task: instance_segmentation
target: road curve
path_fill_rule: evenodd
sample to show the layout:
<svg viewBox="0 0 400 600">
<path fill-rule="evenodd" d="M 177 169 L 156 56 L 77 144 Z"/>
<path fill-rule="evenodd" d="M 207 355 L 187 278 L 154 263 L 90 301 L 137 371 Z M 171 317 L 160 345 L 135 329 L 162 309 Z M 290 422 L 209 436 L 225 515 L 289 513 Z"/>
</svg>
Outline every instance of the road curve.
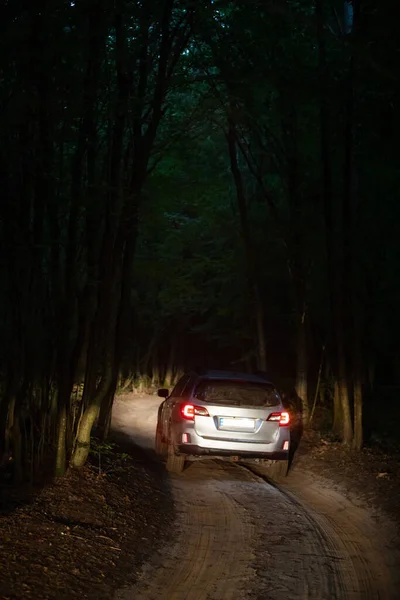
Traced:
<svg viewBox="0 0 400 600">
<path fill-rule="evenodd" d="M 380 599 L 391 600 L 399 597 L 399 578 L 397 572 L 400 562 L 389 530 L 373 519 L 367 510 L 331 487 L 329 483 L 311 477 L 306 473 L 295 471 L 284 486 L 277 488 L 265 480 L 263 471 L 219 460 L 209 460 L 192 463 L 181 476 L 172 476 L 172 486 L 177 514 L 176 541 L 143 569 L 141 578 L 134 588 L 120 590 L 113 600 L 277 600 L 306 599 L 325 600 Z M 156 413 L 161 399 L 150 396 L 138 397 L 130 394 L 115 402 L 112 425 L 148 449 L 153 447 Z"/>
</svg>

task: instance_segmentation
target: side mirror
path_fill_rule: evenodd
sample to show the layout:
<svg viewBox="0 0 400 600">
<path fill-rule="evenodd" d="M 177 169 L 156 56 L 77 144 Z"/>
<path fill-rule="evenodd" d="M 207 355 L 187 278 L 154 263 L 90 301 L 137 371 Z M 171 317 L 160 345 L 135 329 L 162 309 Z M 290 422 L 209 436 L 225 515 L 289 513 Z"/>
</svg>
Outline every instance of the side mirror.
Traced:
<svg viewBox="0 0 400 600">
<path fill-rule="evenodd" d="M 162 388 L 158 390 L 158 396 L 163 398 L 167 398 L 169 395 L 169 390 L 165 388 Z"/>
</svg>

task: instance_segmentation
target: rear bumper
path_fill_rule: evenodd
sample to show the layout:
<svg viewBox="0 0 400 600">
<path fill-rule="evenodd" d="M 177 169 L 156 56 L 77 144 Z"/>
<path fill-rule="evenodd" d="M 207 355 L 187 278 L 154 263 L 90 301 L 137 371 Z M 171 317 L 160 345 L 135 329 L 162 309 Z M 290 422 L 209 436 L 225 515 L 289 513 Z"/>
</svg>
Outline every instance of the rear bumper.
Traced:
<svg viewBox="0 0 400 600">
<path fill-rule="evenodd" d="M 288 460 L 289 456 L 289 451 L 260 452 L 254 451 L 245 451 L 240 449 L 234 450 L 226 450 L 218 448 L 206 448 L 192 444 L 181 444 L 176 447 L 177 452 L 181 454 L 197 456 L 209 456 L 222 457 L 237 456 L 243 458 L 256 458 L 272 460 Z"/>
<path fill-rule="evenodd" d="M 196 432 L 192 424 L 180 424 L 173 432 L 172 438 L 177 452 L 184 454 L 205 456 L 209 455 L 216 456 L 226 456 L 270 458 L 281 457 L 287 458 L 289 454 L 290 442 L 290 432 L 289 428 L 283 427 L 277 427 L 269 442 L 254 440 L 249 435 L 247 440 L 245 434 L 241 439 L 237 439 L 238 436 L 232 433 L 232 437 L 222 437 L 218 438 L 214 437 L 203 437 Z"/>
</svg>

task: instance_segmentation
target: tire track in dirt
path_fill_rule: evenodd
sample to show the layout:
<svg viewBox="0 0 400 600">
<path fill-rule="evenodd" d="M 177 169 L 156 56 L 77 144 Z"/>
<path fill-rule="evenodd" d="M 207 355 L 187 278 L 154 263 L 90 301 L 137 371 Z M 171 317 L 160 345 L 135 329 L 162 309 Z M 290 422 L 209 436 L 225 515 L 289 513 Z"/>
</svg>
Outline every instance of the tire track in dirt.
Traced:
<svg viewBox="0 0 400 600">
<path fill-rule="evenodd" d="M 400 575 L 400 555 L 394 539 L 395 527 L 391 531 L 382 517 L 372 518 L 371 513 L 358 501 L 347 497 L 319 478 L 312 477 L 308 474 L 297 470 L 288 480 L 284 490 L 299 500 L 328 538 L 342 556 L 342 568 L 344 583 L 343 598 L 393 600 L 399 597 Z"/>
<path fill-rule="evenodd" d="M 325 553 L 337 559 L 332 564 L 332 574 L 335 586 L 333 598 L 355 600 L 394 600 L 399 597 L 400 577 L 400 553 L 395 541 L 396 528 L 390 529 L 386 520 L 378 516 L 374 519 L 359 499 L 351 499 L 332 487 L 329 482 L 298 469 L 278 489 L 302 510 L 314 525 L 316 532 L 319 530 Z M 264 477 L 262 469 L 249 467 L 253 472 Z"/>
<path fill-rule="evenodd" d="M 248 600 L 258 598 L 265 600 L 297 600 L 301 598 L 345 598 L 337 594 L 331 565 L 336 559 L 327 553 L 326 548 L 312 520 L 285 495 L 246 469 L 221 461 L 207 461 L 193 464 L 179 477 L 173 477 L 173 486 L 178 514 L 177 530 L 179 535 L 174 546 L 166 549 L 157 562 L 147 566 L 139 583 L 132 589 L 119 592 L 114 600 Z"/>
<path fill-rule="evenodd" d="M 251 570 L 248 566 L 252 559 L 251 547 L 254 534 L 253 526 L 247 515 L 247 511 L 235 501 L 235 497 L 230 495 L 231 486 L 220 485 L 219 479 L 215 480 L 216 465 L 208 463 L 188 470 L 184 477 L 174 477 L 173 486 L 177 505 L 179 538 L 173 548 L 167 548 L 157 565 L 149 566 L 144 572 L 142 580 L 134 589 L 116 595 L 118 599 L 157 600 L 223 600 L 227 598 L 242 598 L 237 592 L 243 581 L 251 577 Z"/>
<path fill-rule="evenodd" d="M 261 469 L 252 466 L 248 469 L 233 463 L 215 460 L 193 462 L 181 476 L 173 476 L 171 480 L 177 513 L 175 542 L 143 568 L 140 579 L 134 588 L 119 591 L 113 600 L 385 600 L 395 600 L 399 597 L 400 581 L 400 558 L 396 542 L 396 529 L 391 530 L 385 517 L 375 519 L 370 509 L 359 500 L 349 498 L 331 483 L 300 469 L 295 469 L 284 484 L 276 486 L 270 484 Z M 118 428 L 149 449 L 153 447 L 156 416 L 159 400 L 151 397 L 136 398 L 131 402 L 128 397 L 114 407 L 114 422 Z"/>
<path fill-rule="evenodd" d="M 236 468 L 246 469 L 257 482 L 262 491 L 269 495 L 274 494 L 274 504 L 269 501 L 271 512 L 262 501 L 253 505 L 254 516 L 260 524 L 266 522 L 266 527 L 260 529 L 255 551 L 257 559 L 255 565 L 257 576 L 256 584 L 249 592 L 249 598 L 260 600 L 296 600 L 300 598 L 317 600 L 344 599 L 341 565 L 342 557 L 333 546 L 327 543 L 325 534 L 300 504 L 281 491 L 277 486 L 272 485 L 251 466 L 237 466 Z M 273 518 L 273 530 L 268 519 L 269 513 Z M 280 536 L 276 537 L 276 531 L 280 531 Z"/>
</svg>

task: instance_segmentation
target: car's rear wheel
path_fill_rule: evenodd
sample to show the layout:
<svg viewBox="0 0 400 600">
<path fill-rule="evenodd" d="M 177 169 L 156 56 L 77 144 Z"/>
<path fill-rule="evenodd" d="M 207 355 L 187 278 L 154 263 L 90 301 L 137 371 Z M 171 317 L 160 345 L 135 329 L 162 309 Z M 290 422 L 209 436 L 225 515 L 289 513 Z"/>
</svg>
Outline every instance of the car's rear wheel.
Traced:
<svg viewBox="0 0 400 600">
<path fill-rule="evenodd" d="M 288 469 L 289 465 L 288 460 L 281 460 L 269 462 L 265 465 L 267 468 L 266 472 L 267 476 L 271 478 L 274 481 L 278 482 L 282 481 L 286 477 L 288 473 Z"/>
<path fill-rule="evenodd" d="M 183 471 L 185 463 L 185 455 L 176 455 L 174 445 L 170 442 L 168 445 L 168 449 L 166 467 L 167 471 L 172 473 L 179 474 Z"/>
<path fill-rule="evenodd" d="M 161 431 L 158 427 L 156 431 L 155 442 L 155 448 L 156 454 L 162 457 L 166 457 L 168 452 L 168 444 L 163 441 Z"/>
</svg>

